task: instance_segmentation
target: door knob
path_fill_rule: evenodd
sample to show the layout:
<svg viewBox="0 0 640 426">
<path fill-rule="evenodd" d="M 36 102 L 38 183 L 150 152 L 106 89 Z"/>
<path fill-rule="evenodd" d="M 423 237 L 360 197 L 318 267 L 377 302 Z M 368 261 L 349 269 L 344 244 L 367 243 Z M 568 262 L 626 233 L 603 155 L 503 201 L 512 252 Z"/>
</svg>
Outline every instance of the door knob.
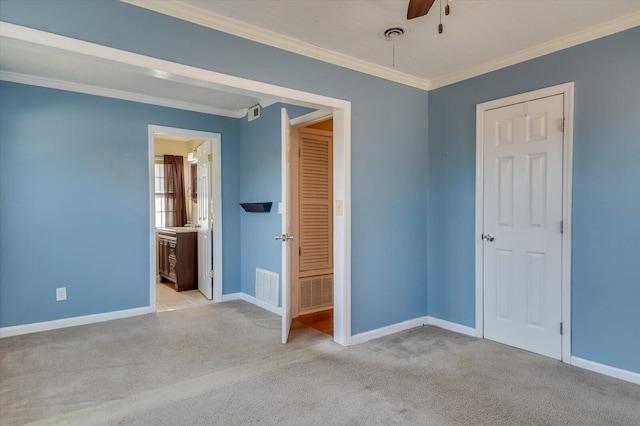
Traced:
<svg viewBox="0 0 640 426">
<path fill-rule="evenodd" d="M 494 241 L 494 236 L 491 234 L 482 234 L 482 239 L 485 241 L 490 242 Z"/>
<path fill-rule="evenodd" d="M 289 241 L 294 239 L 295 238 L 291 235 L 285 234 L 280 234 L 282 235 L 277 235 L 275 236 L 275 240 L 280 240 L 284 242 Z"/>
</svg>

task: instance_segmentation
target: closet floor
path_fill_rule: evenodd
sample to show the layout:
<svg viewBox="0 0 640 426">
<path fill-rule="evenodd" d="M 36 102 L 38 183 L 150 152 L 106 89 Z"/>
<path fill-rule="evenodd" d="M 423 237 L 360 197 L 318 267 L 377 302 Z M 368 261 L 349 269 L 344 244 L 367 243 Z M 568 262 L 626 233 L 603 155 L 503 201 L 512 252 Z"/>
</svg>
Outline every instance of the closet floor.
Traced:
<svg viewBox="0 0 640 426">
<path fill-rule="evenodd" d="M 322 311 L 298 316 L 297 320 L 308 327 L 315 329 L 329 335 L 333 336 L 333 309 L 331 309 Z"/>
</svg>

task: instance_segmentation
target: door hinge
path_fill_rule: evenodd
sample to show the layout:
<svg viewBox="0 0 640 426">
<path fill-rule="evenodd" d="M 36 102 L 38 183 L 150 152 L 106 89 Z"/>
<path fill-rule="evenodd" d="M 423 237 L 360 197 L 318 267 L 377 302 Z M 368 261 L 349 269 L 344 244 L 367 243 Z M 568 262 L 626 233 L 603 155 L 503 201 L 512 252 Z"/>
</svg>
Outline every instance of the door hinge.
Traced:
<svg viewBox="0 0 640 426">
<path fill-rule="evenodd" d="M 564 132 L 565 130 L 565 119 L 563 116 L 561 123 L 561 131 Z"/>
<path fill-rule="evenodd" d="M 301 148 L 299 148 L 298 151 L 298 156 L 301 157 Z"/>
<path fill-rule="evenodd" d="M 213 161 L 213 156 L 212 154 L 208 154 L 208 161 L 211 162 Z"/>
<path fill-rule="evenodd" d="M 213 220 L 214 218 L 214 214 L 215 213 L 211 212 L 209 214 L 209 219 Z"/>
<path fill-rule="evenodd" d="M 214 278 L 214 270 L 210 270 L 209 273 L 210 278 Z"/>
<path fill-rule="evenodd" d="M 302 252 L 302 250 L 300 246 L 299 248 L 299 256 L 301 256 Z"/>
<path fill-rule="evenodd" d="M 560 233 L 563 234 L 564 230 L 564 221 L 560 221 Z"/>
<path fill-rule="evenodd" d="M 564 323 L 560 322 L 560 335 L 563 335 L 563 324 Z"/>
</svg>

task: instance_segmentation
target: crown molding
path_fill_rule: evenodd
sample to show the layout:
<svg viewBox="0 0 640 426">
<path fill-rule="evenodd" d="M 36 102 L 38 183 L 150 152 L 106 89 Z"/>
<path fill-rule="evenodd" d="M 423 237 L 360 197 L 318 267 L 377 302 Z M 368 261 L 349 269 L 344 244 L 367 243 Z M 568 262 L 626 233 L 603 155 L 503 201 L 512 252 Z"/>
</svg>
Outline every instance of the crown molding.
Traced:
<svg viewBox="0 0 640 426">
<path fill-rule="evenodd" d="M 542 56 L 635 27 L 640 25 L 640 12 L 635 12 L 574 33 L 467 68 L 429 80 L 394 70 L 304 42 L 199 8 L 179 0 L 154 1 L 150 0 L 120 0 L 123 2 L 251 40 L 319 60 L 424 90 L 430 90 L 442 87 Z"/>
<path fill-rule="evenodd" d="M 442 87 L 507 67 L 555 52 L 629 29 L 640 26 L 640 12 L 636 12 L 572 33 L 541 44 L 512 53 L 496 59 L 430 80 L 430 90 Z"/>
<path fill-rule="evenodd" d="M 0 71 L 0 80 L 68 91 L 92 95 L 112 98 L 148 104 L 203 113 L 234 118 L 242 118 L 247 114 L 247 109 L 235 110 L 225 109 L 162 98 L 118 90 L 53 79 L 18 73 L 4 71 Z"/>
<path fill-rule="evenodd" d="M 123 2 L 183 20 L 267 45 L 346 68 L 388 80 L 424 90 L 429 90 L 429 81 L 415 76 L 365 61 L 280 34 L 202 9 L 179 0 L 154 1 L 150 0 L 120 0 Z"/>
</svg>

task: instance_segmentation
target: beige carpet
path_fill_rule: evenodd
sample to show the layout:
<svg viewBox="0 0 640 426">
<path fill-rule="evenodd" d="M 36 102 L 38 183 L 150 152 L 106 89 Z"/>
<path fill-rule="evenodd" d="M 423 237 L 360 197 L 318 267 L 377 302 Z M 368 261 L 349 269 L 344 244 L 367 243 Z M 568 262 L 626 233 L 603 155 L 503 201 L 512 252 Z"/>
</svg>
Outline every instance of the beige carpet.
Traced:
<svg viewBox="0 0 640 426">
<path fill-rule="evenodd" d="M 484 340 L 475 339 L 428 326 L 418 328 L 346 349 L 331 342 L 325 334 L 300 326 L 293 328 L 291 344 L 279 345 L 280 318 L 244 302 L 235 301 L 5 339 L 0 340 L 0 424 L 123 425 L 210 425 L 258 424 L 298 425 L 302 424 L 369 425 L 411 424 L 420 425 L 640 425 L 640 386 L 593 373 L 539 356 Z"/>
</svg>

